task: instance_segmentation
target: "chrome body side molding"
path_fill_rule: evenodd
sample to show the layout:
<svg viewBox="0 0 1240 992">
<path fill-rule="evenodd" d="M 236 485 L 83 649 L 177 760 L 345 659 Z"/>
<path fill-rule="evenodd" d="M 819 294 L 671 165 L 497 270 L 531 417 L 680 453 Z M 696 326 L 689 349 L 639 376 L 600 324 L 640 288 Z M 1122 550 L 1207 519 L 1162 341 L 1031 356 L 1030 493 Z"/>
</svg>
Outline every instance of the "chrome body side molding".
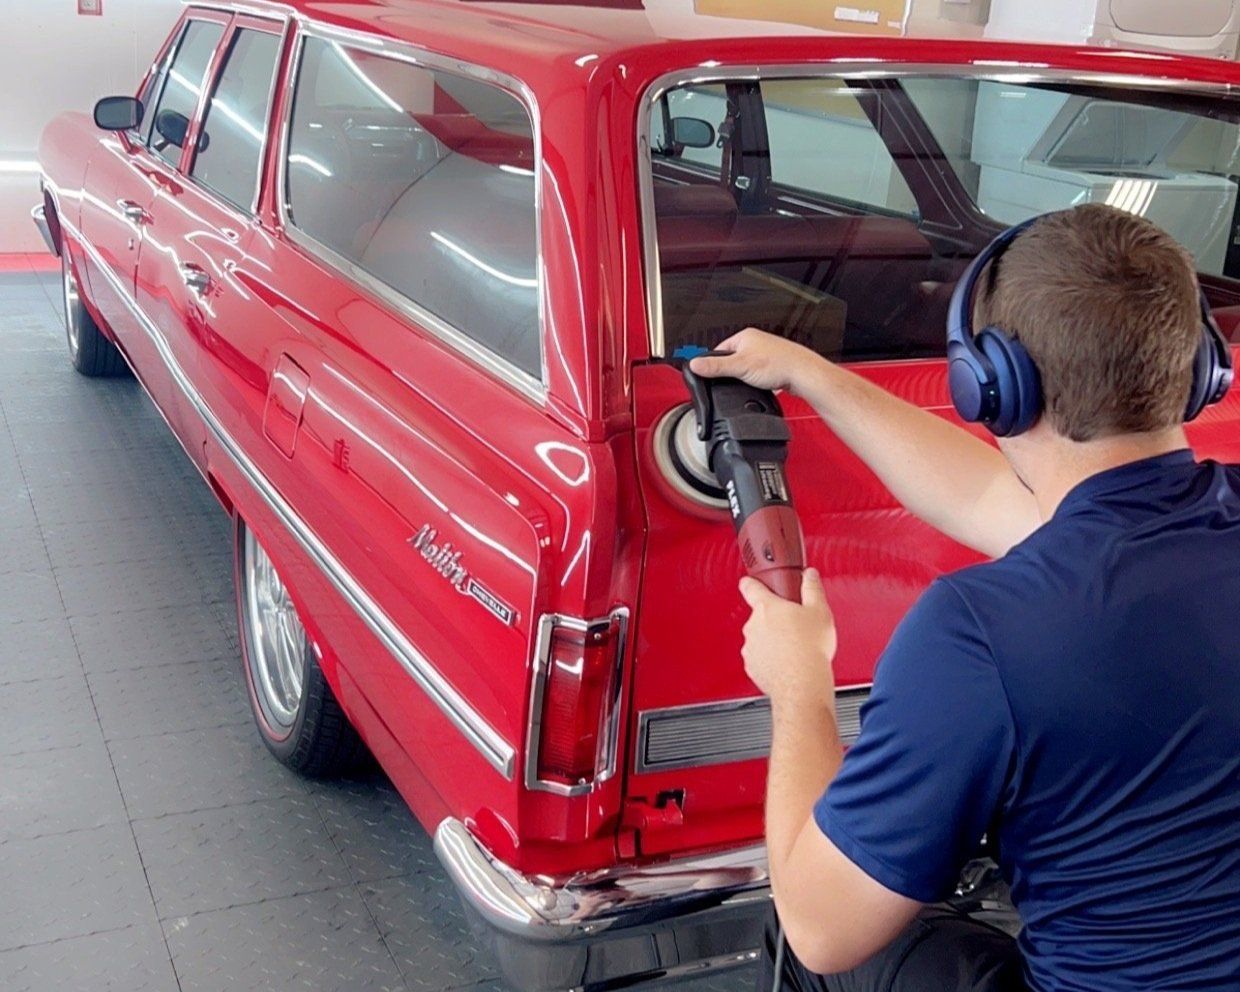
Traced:
<svg viewBox="0 0 1240 992">
<path fill-rule="evenodd" d="M 79 230 L 62 220 L 63 228 L 82 246 L 108 281 L 113 291 L 122 299 L 156 349 L 170 376 L 206 425 L 212 436 L 279 520 L 341 596 L 399 664 L 448 719 L 504 778 L 512 780 L 515 770 L 515 749 L 499 734 L 412 643 L 266 477 L 217 418 L 176 359 L 161 331 L 139 306 L 133 295 Z"/>
</svg>

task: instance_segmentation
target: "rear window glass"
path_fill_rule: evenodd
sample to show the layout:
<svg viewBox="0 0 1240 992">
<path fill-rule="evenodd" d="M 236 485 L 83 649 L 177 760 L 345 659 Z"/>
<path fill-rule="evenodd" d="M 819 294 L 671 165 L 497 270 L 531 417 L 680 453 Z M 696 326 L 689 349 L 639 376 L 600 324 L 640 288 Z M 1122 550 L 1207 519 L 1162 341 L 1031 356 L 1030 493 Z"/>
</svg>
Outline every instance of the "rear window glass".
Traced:
<svg viewBox="0 0 1240 992">
<path fill-rule="evenodd" d="M 936 77 L 853 80 L 813 78 L 695 84 L 671 90 L 653 108 L 649 135 L 662 307 L 662 346 L 667 352 L 682 344 L 714 345 L 747 325 L 759 326 L 804 344 L 833 360 L 854 361 L 941 356 L 946 312 L 957 277 L 986 242 L 1003 228 L 1035 215 L 1085 202 L 1103 202 L 1146 216 L 1180 240 L 1194 254 L 1215 308 L 1234 309 L 1240 327 L 1237 175 L 1240 171 L 1240 131 L 1227 101 L 1162 95 L 1136 96 L 1123 90 L 1081 89 Z M 678 116 L 706 123 L 716 137 L 709 147 L 699 147 L 708 131 L 699 124 L 677 123 Z"/>
<path fill-rule="evenodd" d="M 530 376 L 541 378 L 541 352 L 534 140 L 530 116 L 517 98 L 497 86 L 312 37 L 305 42 L 294 103 L 287 161 L 287 204 L 293 226 L 324 248 Z"/>
</svg>

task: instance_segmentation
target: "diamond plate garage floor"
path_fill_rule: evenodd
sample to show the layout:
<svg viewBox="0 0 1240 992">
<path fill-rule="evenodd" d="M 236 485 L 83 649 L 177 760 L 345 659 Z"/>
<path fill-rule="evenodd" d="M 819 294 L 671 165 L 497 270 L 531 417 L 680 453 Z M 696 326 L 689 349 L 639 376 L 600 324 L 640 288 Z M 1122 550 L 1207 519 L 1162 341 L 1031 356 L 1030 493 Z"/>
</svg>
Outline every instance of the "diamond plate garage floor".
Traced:
<svg viewBox="0 0 1240 992">
<path fill-rule="evenodd" d="M 338 784 L 306 783 L 270 760 L 252 728 L 238 662 L 227 520 L 134 380 L 86 380 L 70 370 L 62 338 L 58 273 L 0 272 L 0 987 L 4 992 L 326 990 L 500 989 L 493 964 L 468 935 L 454 894 L 433 856 L 429 840 L 384 778 Z M 752 986 L 751 972 L 679 986 L 697 992 L 732 992 Z"/>
</svg>

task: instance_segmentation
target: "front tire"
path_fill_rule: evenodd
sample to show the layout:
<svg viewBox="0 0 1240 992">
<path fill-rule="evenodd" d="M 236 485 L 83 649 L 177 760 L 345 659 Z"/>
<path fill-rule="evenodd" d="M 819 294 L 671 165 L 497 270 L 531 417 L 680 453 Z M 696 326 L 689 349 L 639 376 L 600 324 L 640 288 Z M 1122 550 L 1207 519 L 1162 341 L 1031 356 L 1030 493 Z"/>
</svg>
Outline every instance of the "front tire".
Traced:
<svg viewBox="0 0 1240 992">
<path fill-rule="evenodd" d="M 279 761 L 296 772 L 311 777 L 330 777 L 355 771 L 362 765 L 368 752 L 349 722 L 326 681 L 289 592 L 257 537 L 244 523 L 238 521 L 236 544 L 237 597 L 243 658 L 252 712 L 264 744 Z"/>
<path fill-rule="evenodd" d="M 112 377 L 122 375 L 128 370 L 123 357 L 117 348 L 101 331 L 85 304 L 69 257 L 68 246 L 62 247 L 62 283 L 66 336 L 71 363 L 79 374 L 89 377 Z"/>
</svg>

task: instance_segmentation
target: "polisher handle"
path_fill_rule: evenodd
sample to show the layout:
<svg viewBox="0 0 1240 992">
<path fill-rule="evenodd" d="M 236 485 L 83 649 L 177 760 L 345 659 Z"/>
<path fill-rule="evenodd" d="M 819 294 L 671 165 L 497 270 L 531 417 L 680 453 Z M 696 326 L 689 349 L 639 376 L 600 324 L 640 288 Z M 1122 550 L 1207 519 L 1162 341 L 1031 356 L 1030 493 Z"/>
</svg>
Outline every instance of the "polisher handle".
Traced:
<svg viewBox="0 0 1240 992">
<path fill-rule="evenodd" d="M 748 574 L 760 580 L 773 592 L 785 599 L 800 603 L 802 576 L 805 566 L 803 539 L 798 516 L 792 506 L 787 504 L 766 506 L 751 513 L 739 527 L 738 537 L 743 563 Z"/>
</svg>

